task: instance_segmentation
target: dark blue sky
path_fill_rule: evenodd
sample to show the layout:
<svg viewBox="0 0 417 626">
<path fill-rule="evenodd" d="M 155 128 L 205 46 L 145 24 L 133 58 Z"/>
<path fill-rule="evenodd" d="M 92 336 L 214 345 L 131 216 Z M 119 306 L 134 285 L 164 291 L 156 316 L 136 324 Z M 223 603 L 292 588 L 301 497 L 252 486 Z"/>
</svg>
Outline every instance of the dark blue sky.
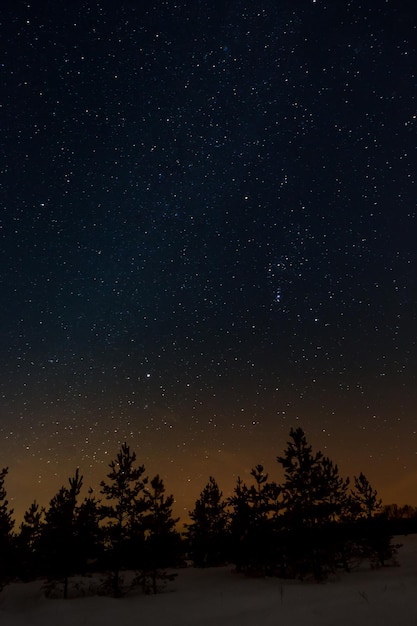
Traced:
<svg viewBox="0 0 417 626">
<path fill-rule="evenodd" d="M 48 495 L 78 463 L 94 485 L 122 441 L 128 440 L 142 461 L 166 477 L 180 503 L 199 493 L 211 472 L 228 489 L 238 473 L 244 474 L 257 462 L 271 463 L 284 447 L 290 426 L 301 424 L 314 444 L 327 450 L 348 474 L 365 470 L 390 499 L 411 500 L 417 483 L 416 397 L 416 86 L 416 16 L 411 2 L 366 3 L 313 1 L 219 2 L 7 2 L 2 15 L 2 71 L 1 252 L 0 459 L 9 466 L 18 509 L 35 489 Z"/>
</svg>

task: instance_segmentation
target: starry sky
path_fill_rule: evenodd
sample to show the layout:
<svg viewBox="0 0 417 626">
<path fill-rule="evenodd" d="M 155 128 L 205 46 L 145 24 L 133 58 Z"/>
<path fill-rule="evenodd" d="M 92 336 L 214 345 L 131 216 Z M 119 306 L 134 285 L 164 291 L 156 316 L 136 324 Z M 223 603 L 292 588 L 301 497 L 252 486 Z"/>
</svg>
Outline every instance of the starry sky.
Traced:
<svg viewBox="0 0 417 626">
<path fill-rule="evenodd" d="M 310 442 L 337 462 L 345 476 L 364 471 L 386 502 L 417 504 L 417 288 L 416 227 L 417 23 L 413 1 L 278 0 L 52 1 L 5 0 L 1 16 L 1 104 L 0 339 L 0 466 L 9 465 L 8 494 L 18 516 L 36 498 L 44 505 L 79 464 L 87 485 L 97 486 L 123 441 L 127 441 L 150 474 L 160 473 L 183 516 L 213 474 L 227 496 L 239 474 L 246 480 L 253 465 L 263 462 L 272 479 L 282 478 L 276 458 L 284 450 L 290 428 L 302 426 Z"/>
</svg>

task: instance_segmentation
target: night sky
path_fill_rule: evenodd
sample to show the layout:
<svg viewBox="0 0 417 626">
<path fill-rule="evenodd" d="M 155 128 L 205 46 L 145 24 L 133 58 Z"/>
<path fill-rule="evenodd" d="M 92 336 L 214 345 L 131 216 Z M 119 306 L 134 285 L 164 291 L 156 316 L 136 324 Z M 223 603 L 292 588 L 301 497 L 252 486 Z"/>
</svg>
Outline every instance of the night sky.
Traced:
<svg viewBox="0 0 417 626">
<path fill-rule="evenodd" d="M 247 481 L 252 466 L 262 462 L 273 480 L 282 478 L 276 458 L 285 448 L 290 428 L 302 426 L 310 442 L 337 462 L 344 476 L 364 472 L 386 502 L 417 504 L 417 223 L 417 25 L 414 1 L 279 0 L 59 1 L 9 1 L 2 2 L 1 51 L 2 91 L 1 123 L 0 322 L 0 465 L 11 468 L 6 486 L 17 516 L 36 498 L 45 505 L 79 464 L 87 485 L 98 486 L 123 441 L 127 441 L 151 476 L 159 472 L 183 516 L 213 474 L 227 496 L 239 474 Z"/>
</svg>

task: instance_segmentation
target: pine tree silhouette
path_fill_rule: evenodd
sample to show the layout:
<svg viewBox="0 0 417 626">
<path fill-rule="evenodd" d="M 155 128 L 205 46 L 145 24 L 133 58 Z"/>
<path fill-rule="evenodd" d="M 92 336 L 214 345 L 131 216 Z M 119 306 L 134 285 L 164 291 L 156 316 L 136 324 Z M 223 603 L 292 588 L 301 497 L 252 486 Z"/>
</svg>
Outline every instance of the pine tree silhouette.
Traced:
<svg viewBox="0 0 417 626">
<path fill-rule="evenodd" d="M 387 516 L 383 513 L 381 500 L 378 496 L 377 492 L 372 486 L 364 474 L 361 472 L 358 477 L 354 476 L 354 487 L 351 494 L 352 514 L 356 520 L 356 544 L 357 552 L 360 557 L 369 559 L 370 563 L 375 567 L 384 565 L 386 561 L 394 559 L 397 552 L 397 546 L 392 544 L 392 535 L 391 528 Z"/>
<path fill-rule="evenodd" d="M 350 502 L 348 494 L 349 479 L 345 479 L 340 476 L 338 468 L 329 458 L 324 456 L 320 451 L 313 453 L 312 446 L 308 444 L 304 431 L 300 428 L 290 430 L 290 439 L 283 455 L 276 458 L 285 470 L 285 479 L 282 486 L 283 490 L 285 511 L 284 518 L 289 532 L 287 554 L 290 567 L 302 577 L 311 573 L 319 580 L 326 576 L 328 571 L 337 567 L 338 560 L 343 559 L 344 551 L 343 545 L 345 540 L 336 525 L 345 516 Z"/>
<path fill-rule="evenodd" d="M 164 582 L 175 579 L 175 575 L 168 574 L 163 568 L 177 566 L 180 554 L 180 537 L 175 527 L 180 518 L 173 518 L 172 509 L 174 499 L 173 495 L 165 496 L 165 487 L 162 479 L 157 474 L 144 490 L 147 509 L 143 520 L 145 535 L 143 566 L 143 585 L 146 591 L 150 589 L 153 593 L 157 593 L 157 581 Z"/>
<path fill-rule="evenodd" d="M 382 511 L 382 500 L 378 498 L 377 492 L 371 485 L 365 475 L 361 472 L 358 477 L 354 476 L 354 490 L 352 491 L 353 503 L 357 517 L 362 518 L 370 519 Z"/>
<path fill-rule="evenodd" d="M 77 550 L 80 556 L 79 563 L 79 569 L 80 573 L 84 574 L 95 565 L 100 565 L 100 561 L 103 551 L 103 533 L 100 524 L 101 516 L 100 503 L 93 494 L 93 490 L 90 488 L 86 497 L 77 508 L 74 523 L 74 532 L 76 539 Z"/>
<path fill-rule="evenodd" d="M 20 528 L 20 532 L 17 538 L 18 555 L 18 574 L 22 580 L 27 581 L 34 579 L 40 574 L 40 544 L 44 523 L 44 516 L 45 510 L 35 500 L 24 514 L 24 518 Z"/>
<path fill-rule="evenodd" d="M 79 570 L 80 555 L 76 541 L 75 526 L 77 499 L 81 489 L 83 478 L 79 473 L 78 467 L 73 478 L 69 478 L 69 488 L 63 486 L 50 502 L 49 507 L 45 514 L 45 521 L 40 540 L 40 551 L 42 555 L 43 563 L 42 567 L 48 577 L 50 584 L 48 588 L 50 590 L 59 578 L 63 580 L 63 597 L 68 598 L 68 588 L 69 576 Z"/>
<path fill-rule="evenodd" d="M 189 513 L 192 523 L 186 525 L 187 531 L 187 537 L 190 549 L 190 554 L 195 566 L 201 567 L 205 567 L 222 564 L 226 558 L 227 530 L 227 520 L 226 503 L 223 499 L 222 494 L 217 483 L 211 475 L 209 481 L 201 493 L 195 504 L 194 509 Z"/>
<path fill-rule="evenodd" d="M 251 495 L 249 489 L 239 476 L 236 483 L 232 496 L 228 498 L 227 504 L 230 508 L 229 519 L 229 529 L 230 533 L 229 550 L 230 558 L 235 564 L 238 572 L 247 570 L 251 562 L 250 535 L 250 529 L 253 525 L 253 510 L 251 502 Z"/>
<path fill-rule="evenodd" d="M 102 516 L 107 522 L 105 528 L 105 542 L 107 557 L 107 561 L 111 574 L 111 585 L 113 594 L 116 598 L 127 591 L 122 588 L 121 569 L 140 567 L 144 544 L 144 536 L 143 515 L 147 505 L 144 499 L 144 489 L 148 481 L 144 476 L 145 469 L 143 465 L 136 466 L 136 455 L 125 442 L 114 460 L 109 464 L 110 470 L 107 476 L 108 481 L 100 482 L 101 492 L 110 504 L 102 506 Z"/>
</svg>

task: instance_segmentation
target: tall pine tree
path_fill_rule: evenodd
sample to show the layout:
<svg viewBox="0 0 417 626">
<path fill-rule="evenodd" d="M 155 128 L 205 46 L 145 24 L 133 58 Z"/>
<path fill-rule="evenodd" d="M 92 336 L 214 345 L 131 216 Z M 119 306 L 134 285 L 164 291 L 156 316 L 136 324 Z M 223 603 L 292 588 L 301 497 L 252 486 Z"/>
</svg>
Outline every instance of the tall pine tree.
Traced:
<svg viewBox="0 0 417 626">
<path fill-rule="evenodd" d="M 258 464 L 250 471 L 254 482 L 249 488 L 239 478 L 232 497 L 227 500 L 230 507 L 230 535 L 231 555 L 236 565 L 237 570 L 257 575 L 265 575 L 276 571 L 279 558 L 279 543 L 277 539 L 277 533 L 279 529 L 278 521 L 282 505 L 281 500 L 281 487 L 274 482 L 270 482 L 263 466 Z"/>
<path fill-rule="evenodd" d="M 337 466 L 320 452 L 313 452 L 312 446 L 308 444 L 304 431 L 300 428 L 290 430 L 290 438 L 283 456 L 276 458 L 284 470 L 283 494 L 285 511 L 284 518 L 288 530 L 287 553 L 289 567 L 298 575 L 302 576 L 312 574 L 318 580 L 326 576 L 327 571 L 336 567 L 343 551 L 343 539 L 335 526 L 344 515 L 349 502 L 348 493 L 349 480 L 341 477 Z"/>
<path fill-rule="evenodd" d="M 250 490 L 239 475 L 233 493 L 227 500 L 227 505 L 229 508 L 229 531 L 230 535 L 229 546 L 229 552 L 231 560 L 235 563 L 237 572 L 244 571 L 249 567 L 251 561 L 250 538 L 250 530 L 253 525 L 253 510 Z"/>
<path fill-rule="evenodd" d="M 148 481 L 144 475 L 145 469 L 143 465 L 136 465 L 136 455 L 125 442 L 114 460 L 109 464 L 110 470 L 107 476 L 107 480 L 100 483 L 102 494 L 109 503 L 102 507 L 102 515 L 106 522 L 105 530 L 106 540 L 107 563 L 110 570 L 110 585 L 115 598 L 124 594 L 127 590 L 123 585 L 121 574 L 122 569 L 140 567 L 144 543 L 144 535 L 143 516 L 146 506 L 144 499 L 144 489 Z"/>
<path fill-rule="evenodd" d="M 142 578 L 145 591 L 151 591 L 157 594 L 158 582 L 165 582 L 175 577 L 166 572 L 165 568 L 178 566 L 180 555 L 180 537 L 175 527 L 180 518 L 173 518 L 172 508 L 174 501 L 173 495 L 165 496 L 165 487 L 162 479 L 157 474 L 144 489 L 146 509 L 143 521 L 145 535 Z"/>
<path fill-rule="evenodd" d="M 189 514 L 192 523 L 186 525 L 188 542 L 190 550 L 190 554 L 195 566 L 204 567 L 223 564 L 226 559 L 227 531 L 227 524 L 228 518 L 226 510 L 226 503 L 215 479 L 211 475 L 209 481 L 196 501 L 194 508 Z"/>
<path fill-rule="evenodd" d="M 47 574 L 50 584 L 47 589 L 52 589 L 61 578 L 63 582 L 63 597 L 68 598 L 68 589 L 69 577 L 79 571 L 80 565 L 83 556 L 78 549 L 76 538 L 75 527 L 77 500 L 81 490 L 83 477 L 79 473 L 78 467 L 74 476 L 69 479 L 69 487 L 63 486 L 52 499 L 48 509 L 45 514 L 45 523 L 43 527 L 40 542 L 40 549 L 43 561 L 43 570 Z"/>
<path fill-rule="evenodd" d="M 372 486 L 362 471 L 359 475 L 354 477 L 354 487 L 351 494 L 352 517 L 356 522 L 356 546 L 358 555 L 362 558 L 369 559 L 372 566 L 383 566 L 386 562 L 394 559 L 397 552 L 397 546 L 392 544 L 392 536 L 391 527 L 387 517 L 382 511 L 382 502 L 378 495 L 377 491 Z"/>
<path fill-rule="evenodd" d="M 18 574 L 22 580 L 27 581 L 34 579 L 40 574 L 40 544 L 44 522 L 44 516 L 45 510 L 35 500 L 24 514 L 24 518 L 20 528 L 20 532 L 17 538 L 18 555 Z"/>
<path fill-rule="evenodd" d="M 103 533 L 100 524 L 101 518 L 100 503 L 93 494 L 91 487 L 88 494 L 77 508 L 74 523 L 74 532 L 76 540 L 77 550 L 81 557 L 79 563 L 80 573 L 84 574 L 94 566 L 100 565 L 103 549 Z"/>
<path fill-rule="evenodd" d="M 382 500 L 378 497 L 378 493 L 371 485 L 365 475 L 361 472 L 358 477 L 354 475 L 354 488 L 352 492 L 352 496 L 354 513 L 357 518 L 371 519 L 380 513 L 382 509 Z"/>
</svg>

